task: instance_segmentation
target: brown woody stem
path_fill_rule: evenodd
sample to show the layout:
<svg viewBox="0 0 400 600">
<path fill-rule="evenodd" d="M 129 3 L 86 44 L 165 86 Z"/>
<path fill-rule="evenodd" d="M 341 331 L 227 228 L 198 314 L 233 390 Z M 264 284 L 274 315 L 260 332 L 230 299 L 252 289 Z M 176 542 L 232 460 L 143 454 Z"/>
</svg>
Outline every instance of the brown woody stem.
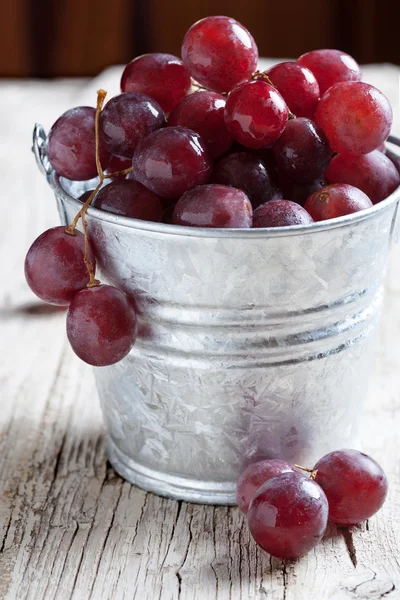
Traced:
<svg viewBox="0 0 400 600">
<path fill-rule="evenodd" d="M 105 176 L 100 162 L 99 149 L 100 140 L 99 135 L 99 123 L 100 115 L 107 92 L 101 88 L 97 93 L 97 100 L 95 120 L 95 151 L 96 165 L 99 178 L 99 182 L 95 189 L 90 195 L 75 217 L 71 225 L 66 228 L 66 233 L 70 235 L 75 235 L 75 230 L 78 222 L 82 218 L 82 223 L 85 247 L 84 252 L 84 261 L 89 274 L 89 282 L 86 287 L 94 287 L 100 284 L 100 281 L 95 279 L 95 271 L 94 266 L 89 257 L 89 243 L 87 231 L 87 227 L 86 212 L 93 199 L 102 186 Z"/>
<path fill-rule="evenodd" d="M 316 477 L 318 470 L 311 469 L 295 464 L 294 466 L 299 469 L 304 471 L 310 474 L 310 478 L 314 480 Z"/>
</svg>

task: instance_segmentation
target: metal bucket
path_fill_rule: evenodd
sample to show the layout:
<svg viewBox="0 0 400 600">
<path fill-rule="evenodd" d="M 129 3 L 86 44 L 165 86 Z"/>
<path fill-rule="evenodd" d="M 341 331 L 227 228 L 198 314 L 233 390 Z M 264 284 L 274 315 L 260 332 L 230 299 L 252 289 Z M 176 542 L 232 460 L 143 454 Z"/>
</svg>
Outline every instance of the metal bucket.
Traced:
<svg viewBox="0 0 400 600">
<path fill-rule="evenodd" d="M 136 297 L 141 331 L 134 350 L 117 365 L 95 369 L 97 386 L 107 428 L 109 460 L 117 471 L 129 481 L 157 494 L 189 501 L 218 504 L 234 504 L 236 480 L 244 464 L 262 457 L 280 457 L 312 466 L 317 459 L 331 449 L 354 446 L 356 425 L 366 393 L 373 362 L 378 320 L 390 245 L 394 234 L 400 191 L 366 211 L 310 226 L 245 230 L 214 230 L 166 225 L 120 217 L 92 208 L 88 212 L 89 233 L 95 247 L 100 277 Z M 39 127 L 35 129 L 34 148 L 39 165 L 55 193 L 62 222 L 70 223 L 82 204 L 74 198 L 93 185 L 60 180 L 51 170 L 45 155 L 45 132 Z"/>
</svg>

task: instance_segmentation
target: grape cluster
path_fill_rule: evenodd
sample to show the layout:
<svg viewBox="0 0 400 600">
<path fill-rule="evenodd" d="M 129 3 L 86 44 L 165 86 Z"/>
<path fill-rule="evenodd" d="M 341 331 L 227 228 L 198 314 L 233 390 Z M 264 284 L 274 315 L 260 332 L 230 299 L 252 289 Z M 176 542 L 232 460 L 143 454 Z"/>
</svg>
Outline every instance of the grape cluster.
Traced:
<svg viewBox="0 0 400 600">
<path fill-rule="evenodd" d="M 380 509 L 386 498 L 388 486 L 385 473 L 375 460 L 362 452 L 347 449 L 332 452 L 326 455 L 317 462 L 313 469 L 307 469 L 276 459 L 260 461 L 249 465 L 242 474 L 237 483 L 236 500 L 240 509 L 247 517 L 249 528 L 256 543 L 265 551 L 276 557 L 291 559 L 302 556 L 312 549 L 322 538 L 326 529 L 328 520 L 341 526 L 358 524 L 368 519 Z"/>
<path fill-rule="evenodd" d="M 314 50 L 293 61 L 283 62 L 264 72 L 257 71 L 258 51 L 254 39 L 245 27 L 232 18 L 217 16 L 201 19 L 189 29 L 183 40 L 181 58 L 161 53 L 145 54 L 134 59 L 123 69 L 120 92 L 103 107 L 105 92 L 96 108 L 81 106 L 67 111 L 53 125 L 48 135 L 47 154 L 51 166 L 58 175 L 74 181 L 83 181 L 99 177 L 97 189 L 81 196 L 82 208 L 73 224 L 65 230 L 56 227 L 38 238 L 27 254 L 26 277 L 33 291 L 45 301 L 70 305 L 70 312 L 89 334 L 88 318 L 83 320 L 83 305 L 91 319 L 100 323 L 99 313 L 91 310 L 95 302 L 111 315 L 110 290 L 100 286 L 94 276 L 95 267 L 86 226 L 86 210 L 91 203 L 98 209 L 130 218 L 190 227 L 232 228 L 312 226 L 313 222 L 330 219 L 366 209 L 390 195 L 400 183 L 398 168 L 385 153 L 384 143 L 392 125 L 392 109 L 387 99 L 379 90 L 361 81 L 360 68 L 351 56 L 336 50 Z M 80 357 L 94 364 L 111 364 L 122 357 L 120 350 L 93 358 L 78 343 L 68 316 L 68 337 Z M 107 318 L 99 328 L 105 340 L 120 334 Z M 131 326 L 130 344 L 124 346 L 127 353 L 135 339 L 136 329 Z M 121 310 L 131 313 L 133 307 L 121 303 Z M 84 236 L 75 228 L 81 218 Z M 78 295 L 82 304 L 76 310 L 75 299 Z"/>
</svg>

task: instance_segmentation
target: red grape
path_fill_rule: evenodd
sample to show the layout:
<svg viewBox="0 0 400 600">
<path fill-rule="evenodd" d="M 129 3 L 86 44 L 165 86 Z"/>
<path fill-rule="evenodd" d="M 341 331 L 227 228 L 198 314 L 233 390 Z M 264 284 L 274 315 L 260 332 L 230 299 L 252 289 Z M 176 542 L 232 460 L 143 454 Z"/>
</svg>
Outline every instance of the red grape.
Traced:
<svg viewBox="0 0 400 600">
<path fill-rule="evenodd" d="M 76 293 L 84 288 L 89 283 L 89 275 L 84 260 L 84 235 L 77 230 L 74 236 L 67 234 L 64 226 L 58 226 L 44 232 L 35 240 L 28 251 L 25 261 L 25 277 L 30 288 L 37 296 L 46 302 L 57 305 L 68 305 Z M 89 257 L 94 267 L 96 261 L 91 248 Z"/>
<path fill-rule="evenodd" d="M 273 175 L 269 166 L 270 165 L 255 153 L 245 152 L 237 152 L 224 157 L 215 166 L 212 176 L 212 182 L 225 185 L 229 185 L 242 190 L 247 196 L 251 202 L 254 208 L 263 203 L 273 199 L 276 193 L 274 186 Z"/>
<path fill-rule="evenodd" d="M 303 206 L 308 197 L 314 192 L 327 185 L 328 182 L 322 177 L 308 183 L 298 183 L 288 180 L 281 180 L 281 185 L 283 197 L 286 198 Z"/>
<path fill-rule="evenodd" d="M 312 223 L 313 219 L 307 211 L 303 207 L 296 203 L 288 200 L 274 200 L 261 205 L 254 211 L 253 222 L 253 227 L 257 228 L 270 227 L 277 227 L 299 225 L 307 225 Z"/>
<path fill-rule="evenodd" d="M 94 191 L 94 189 L 89 189 L 84 192 L 79 196 L 79 200 L 83 203 L 87 202 L 86 201 L 89 197 Z"/>
<path fill-rule="evenodd" d="M 97 176 L 97 171 L 95 153 L 95 108 L 83 106 L 68 110 L 54 123 L 50 130 L 47 142 L 47 155 L 51 165 L 58 175 L 76 181 L 88 180 Z M 107 168 L 110 157 L 109 153 L 101 140 L 100 147 L 100 160 L 103 168 Z"/>
<path fill-rule="evenodd" d="M 121 92 L 139 92 L 148 96 L 157 101 L 164 111 L 168 114 L 187 94 L 191 85 L 191 80 L 190 75 L 186 68 L 180 59 L 170 54 L 156 53 L 142 55 L 131 61 L 124 69 L 121 80 Z"/>
<path fill-rule="evenodd" d="M 369 154 L 355 156 L 342 154 L 338 154 L 332 159 L 326 172 L 326 177 L 330 183 L 346 183 L 355 186 L 364 192 L 371 200 L 375 204 L 386 198 L 399 186 L 400 178 L 398 171 L 390 159 L 377 149 Z"/>
<path fill-rule="evenodd" d="M 335 152 L 347 154 L 366 154 L 378 148 L 386 139 L 390 133 L 393 117 L 391 105 L 385 95 L 373 86 L 362 82 L 347 82 L 337 84 L 328 90 L 320 100 L 315 115 L 316 122 L 323 130 L 328 140 L 330 146 Z"/>
<path fill-rule="evenodd" d="M 241 84 L 234 88 L 228 97 L 225 109 L 225 121 L 234 138 L 245 147 L 257 149 L 271 146 L 277 140 L 284 130 L 288 120 L 288 110 L 285 102 L 277 90 L 264 81 L 256 80 Z"/>
<path fill-rule="evenodd" d="M 68 339 L 75 353 L 85 362 L 94 366 L 104 366 L 116 363 L 127 355 L 135 342 L 137 334 L 137 324 L 136 315 L 133 303 L 125 293 L 110 285 L 101 285 L 85 289 L 77 293 L 72 299 L 67 316 L 67 333 Z"/>
<path fill-rule="evenodd" d="M 223 228 L 250 228 L 252 225 L 252 209 L 250 201 L 242 191 L 232 187 L 215 184 L 210 184 L 197 187 L 185 193 L 176 204 L 173 214 L 172 220 L 174 224 L 196 227 Z"/>
<path fill-rule="evenodd" d="M 357 62 L 349 55 L 341 51 L 333 49 L 322 49 L 310 51 L 304 54 L 297 59 L 298 64 L 309 69 L 313 73 L 317 80 L 319 85 L 321 96 L 331 87 L 339 82 L 352 81 L 360 81 L 361 77 L 361 71 Z"/>
<path fill-rule="evenodd" d="M 315 180 L 323 175 L 329 163 L 332 154 L 324 134 L 322 131 L 312 120 L 304 118 L 297 118 L 289 121 L 285 129 L 280 137 L 273 146 L 273 153 L 280 177 L 284 180 L 289 179 L 298 183 L 306 183 Z"/>
<path fill-rule="evenodd" d="M 148 221 L 157 222 L 161 221 L 163 212 L 160 200 L 156 195 L 136 180 L 119 180 L 110 183 L 101 189 L 97 194 L 92 205 L 96 208 L 127 217 Z"/>
<path fill-rule="evenodd" d="M 294 62 L 284 62 L 276 65 L 265 72 L 278 90 L 287 104 L 289 109 L 298 117 L 303 117 L 312 118 L 320 97 L 320 91 L 318 83 L 312 72 L 308 69 Z"/>
<path fill-rule="evenodd" d="M 369 518 L 379 510 L 385 501 L 388 487 L 386 475 L 377 462 L 367 455 L 359 451 L 346 449 L 332 452 L 326 455 L 318 461 L 314 468 L 317 472 L 315 480 L 323 489 L 329 502 L 329 519 L 334 522 L 343 525 L 357 524 Z"/>
<path fill-rule="evenodd" d="M 125 159 L 115 156 L 111 156 L 111 159 L 106 170 L 106 174 L 111 174 L 116 172 L 123 171 L 132 167 L 132 159 Z M 120 178 L 124 179 L 128 177 L 131 173 L 127 175 L 122 175 L 117 177 L 118 179 Z M 111 179 L 116 179 L 115 177 Z"/>
<path fill-rule="evenodd" d="M 223 96 L 214 92 L 200 91 L 185 97 L 181 102 L 171 113 L 168 120 L 169 126 L 181 126 L 186 127 L 195 131 L 202 137 L 210 154 L 213 158 L 220 156 L 229 150 L 233 142 L 233 138 L 226 126 L 224 116 L 225 100 Z"/>
<path fill-rule="evenodd" d="M 285 472 L 289 472 L 293 471 L 293 467 L 288 463 L 282 460 L 276 459 L 265 460 L 251 464 L 243 471 L 238 480 L 236 490 L 236 502 L 241 511 L 245 514 L 247 514 L 250 503 L 255 493 L 259 488 L 263 484 L 268 480 L 277 475 Z"/>
<path fill-rule="evenodd" d="M 287 559 L 293 559 L 302 556 L 311 550 L 321 539 L 326 529 L 328 516 L 328 501 L 323 491 L 316 482 L 296 472 L 286 472 L 271 478 L 257 490 L 250 504 L 248 512 L 248 521 L 251 534 L 258 545 L 264 550 L 274 556 Z"/>
<path fill-rule="evenodd" d="M 192 25 L 186 34 L 182 46 L 182 57 L 185 64 L 196 81 L 206 88 L 218 92 L 228 92 L 239 83 L 248 80 L 257 67 L 258 57 L 258 51 L 254 39 L 246 28 L 234 19 L 224 16 L 212 16 L 204 18 Z"/>
<path fill-rule="evenodd" d="M 315 221 L 319 221 L 331 219 L 360 211 L 372 206 L 372 202 L 364 192 L 353 186 L 346 184 L 332 184 L 324 187 L 311 194 L 304 204 L 304 207 Z"/>
<path fill-rule="evenodd" d="M 137 180 L 159 196 L 169 198 L 178 198 L 189 189 L 207 182 L 211 174 L 212 168 L 212 163 L 202 138 L 195 132 L 189 129 L 181 127 L 168 127 L 153 132 L 140 142 L 136 149 L 133 160 L 133 169 Z"/>
<path fill-rule="evenodd" d="M 105 145 L 110 153 L 119 157 L 127 159 L 132 159 L 135 148 L 140 140 L 153 131 L 165 126 L 165 117 L 160 105 L 150 97 L 140 93 L 126 92 L 112 98 L 103 109 L 100 116 L 100 133 Z"/>
</svg>

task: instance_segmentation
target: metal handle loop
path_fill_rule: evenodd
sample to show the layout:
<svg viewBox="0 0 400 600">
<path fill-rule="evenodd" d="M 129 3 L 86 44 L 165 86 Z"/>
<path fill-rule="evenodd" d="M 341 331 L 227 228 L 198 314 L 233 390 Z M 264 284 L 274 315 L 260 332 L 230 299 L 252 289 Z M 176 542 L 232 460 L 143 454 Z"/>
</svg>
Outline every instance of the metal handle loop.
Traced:
<svg viewBox="0 0 400 600">
<path fill-rule="evenodd" d="M 33 152 L 39 169 L 42 174 L 46 176 L 53 170 L 48 159 L 47 154 L 47 136 L 43 127 L 40 123 L 36 123 L 34 127 L 33 134 L 33 139 L 32 152 Z"/>
</svg>

